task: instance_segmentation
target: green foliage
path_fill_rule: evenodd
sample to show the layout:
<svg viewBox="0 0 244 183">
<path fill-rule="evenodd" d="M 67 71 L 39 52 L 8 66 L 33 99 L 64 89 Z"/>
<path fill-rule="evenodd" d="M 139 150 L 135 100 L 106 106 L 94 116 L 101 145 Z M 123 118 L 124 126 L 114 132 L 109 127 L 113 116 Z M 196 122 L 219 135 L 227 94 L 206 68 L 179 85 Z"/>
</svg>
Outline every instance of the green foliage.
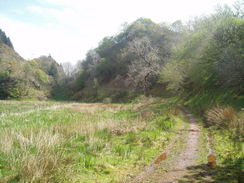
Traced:
<svg viewBox="0 0 244 183">
<path fill-rule="evenodd" d="M 174 55 L 169 63 L 166 64 L 163 68 L 160 75 L 160 81 L 168 84 L 168 89 L 182 93 L 197 92 L 208 90 L 214 90 L 217 88 L 222 88 L 223 90 L 230 89 L 239 93 L 243 90 L 244 82 L 243 78 L 244 68 L 243 56 L 244 42 L 243 36 L 244 32 L 244 20 L 238 17 L 234 17 L 232 13 L 230 13 L 228 8 L 228 12 L 224 11 L 218 12 L 214 15 L 200 19 L 194 23 L 194 27 L 182 41 L 176 47 L 174 51 Z"/>
<path fill-rule="evenodd" d="M 98 82 L 99 88 L 117 88 L 117 92 L 113 90 L 112 97 L 115 101 L 126 96 L 119 91 L 129 91 L 136 90 L 133 92 L 141 92 L 152 86 L 156 83 L 159 66 L 163 65 L 169 58 L 171 53 L 171 48 L 175 41 L 175 37 L 178 33 L 171 31 L 169 27 L 159 25 L 148 19 L 140 18 L 129 25 L 126 25 L 123 30 L 118 35 L 110 37 L 105 37 L 100 43 L 98 47 L 88 52 L 85 60 L 80 65 L 80 70 L 74 78 L 76 87 L 74 87 L 76 95 L 79 99 L 96 98 L 101 100 L 103 98 L 110 97 L 111 94 L 109 89 L 103 94 L 99 94 L 100 91 L 96 92 L 91 97 L 91 92 L 88 92 L 88 96 L 85 94 L 92 88 L 94 79 Z M 135 43 L 135 47 L 141 44 L 141 49 L 136 51 L 136 47 L 133 51 L 131 48 L 133 43 Z M 135 67 L 135 72 L 132 71 L 131 67 Z"/>
<path fill-rule="evenodd" d="M 161 116 L 157 118 L 152 121 L 157 125 L 158 128 L 162 130 L 166 130 L 171 129 L 174 125 L 174 121 L 168 117 L 164 116 Z"/>
<path fill-rule="evenodd" d="M 28 89 L 26 83 L 26 81 L 20 78 L 11 77 L 7 72 L 3 72 L 5 73 L 0 73 L 0 97 L 1 99 L 10 98 L 17 98 L 25 96 L 28 94 Z"/>
<path fill-rule="evenodd" d="M 88 77 L 85 72 L 81 70 L 77 75 L 77 77 L 75 81 L 75 90 L 80 90 L 84 88 L 85 86 L 86 81 L 88 78 Z"/>
<path fill-rule="evenodd" d="M 39 69 L 37 69 L 36 72 L 38 78 L 42 83 L 47 84 L 49 83 L 49 77 L 43 70 Z"/>
<path fill-rule="evenodd" d="M 104 79 L 107 80 L 108 80 L 113 76 L 114 70 L 116 66 L 112 63 L 107 61 L 106 58 L 101 58 L 100 62 L 97 65 L 95 71 L 95 77 L 99 78 L 101 80 L 102 77 L 104 81 Z"/>
<path fill-rule="evenodd" d="M 121 90 L 123 91 L 119 91 L 119 92 L 114 94 L 112 97 L 113 102 L 128 102 L 129 99 L 130 101 L 130 96 L 128 95 L 130 95 L 129 91 L 125 90 Z"/>
<path fill-rule="evenodd" d="M 53 60 L 51 56 L 47 57 L 42 57 L 30 61 L 26 61 L 15 52 L 9 39 L 6 37 L 5 33 L 0 30 L 0 99 L 23 98 L 36 98 L 43 99 L 50 96 L 49 95 L 54 87 L 61 84 L 64 76 L 63 68 Z"/>
<path fill-rule="evenodd" d="M 65 75 L 63 69 L 61 65 L 60 65 L 49 55 L 48 57 L 44 56 L 42 56 L 34 60 L 38 63 L 40 69 L 42 70 L 53 79 L 52 85 L 54 86 L 62 84 L 62 80 L 63 80 Z"/>
<path fill-rule="evenodd" d="M 216 155 L 217 153 L 219 167 L 217 168 L 215 178 L 216 176 L 216 180 L 222 181 L 223 180 L 228 181 L 230 182 L 234 180 L 240 182 L 242 182 L 241 181 L 243 177 L 243 165 L 244 161 L 243 156 L 243 142 L 241 142 L 237 143 L 233 141 L 231 136 L 232 136 L 230 132 L 225 130 L 211 130 L 214 134 L 215 147 Z"/>
</svg>

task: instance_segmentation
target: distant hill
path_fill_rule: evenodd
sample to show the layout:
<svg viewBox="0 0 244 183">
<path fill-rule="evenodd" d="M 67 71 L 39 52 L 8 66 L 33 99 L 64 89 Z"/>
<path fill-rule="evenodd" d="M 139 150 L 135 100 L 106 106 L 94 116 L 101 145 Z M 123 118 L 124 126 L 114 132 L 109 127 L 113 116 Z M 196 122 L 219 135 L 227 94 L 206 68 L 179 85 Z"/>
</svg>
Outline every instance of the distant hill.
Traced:
<svg viewBox="0 0 244 183">
<path fill-rule="evenodd" d="M 51 55 L 47 56 L 40 56 L 39 58 L 33 59 L 39 64 L 40 68 L 41 69 L 48 75 L 53 76 L 58 82 L 58 80 L 63 78 L 64 76 L 64 72 L 62 66 L 55 61 L 51 56 Z"/>
<path fill-rule="evenodd" d="M 17 98 L 21 98 L 25 97 L 30 98 L 44 98 L 51 97 L 51 95 L 53 88 L 60 84 L 64 75 L 62 67 L 50 56 L 42 56 L 36 59 L 29 61 L 22 58 L 13 48 L 13 46 L 10 40 L 2 30 L 0 30 L 0 99 Z"/>
</svg>

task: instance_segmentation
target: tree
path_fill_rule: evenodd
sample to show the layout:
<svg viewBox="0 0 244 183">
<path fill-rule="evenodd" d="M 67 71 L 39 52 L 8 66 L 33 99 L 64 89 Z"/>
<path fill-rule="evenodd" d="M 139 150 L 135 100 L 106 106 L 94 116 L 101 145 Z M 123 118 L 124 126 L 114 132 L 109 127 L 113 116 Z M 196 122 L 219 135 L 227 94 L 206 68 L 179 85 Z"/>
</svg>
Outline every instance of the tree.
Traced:
<svg viewBox="0 0 244 183">
<path fill-rule="evenodd" d="M 159 72 L 159 61 L 160 59 L 158 55 L 158 49 L 152 45 L 149 39 L 145 37 L 137 39 L 135 39 L 130 42 L 128 48 L 127 47 L 127 52 L 134 54 L 134 59 L 129 67 L 128 76 L 132 79 L 134 86 L 138 87 L 143 89 L 144 92 L 146 92 L 148 88 L 152 85 L 152 81 L 156 78 Z"/>
<path fill-rule="evenodd" d="M 175 47 L 173 55 L 170 60 L 162 70 L 161 75 L 161 80 L 168 84 L 168 88 L 177 91 L 193 91 L 211 89 L 218 87 L 232 89 L 239 92 L 243 89 L 244 80 L 243 76 L 244 72 L 244 58 L 243 53 L 244 45 L 244 41 L 243 37 L 244 33 L 244 20 L 236 16 L 229 7 L 219 7 L 218 11 L 214 15 L 207 17 L 203 17 L 194 21 L 189 31 L 185 33 L 186 35 L 182 42 Z"/>
<path fill-rule="evenodd" d="M 83 61 L 82 65 L 82 69 L 91 76 L 94 76 L 94 73 L 96 65 L 99 63 L 100 59 L 100 55 L 94 50 L 90 50 L 87 54 L 86 57 L 86 59 L 87 60 Z"/>
<path fill-rule="evenodd" d="M 74 73 L 75 68 L 74 67 L 70 62 L 64 62 L 66 63 L 62 63 L 62 65 L 64 72 L 67 78 L 68 76 L 68 78 L 72 77 L 72 76 Z"/>
</svg>

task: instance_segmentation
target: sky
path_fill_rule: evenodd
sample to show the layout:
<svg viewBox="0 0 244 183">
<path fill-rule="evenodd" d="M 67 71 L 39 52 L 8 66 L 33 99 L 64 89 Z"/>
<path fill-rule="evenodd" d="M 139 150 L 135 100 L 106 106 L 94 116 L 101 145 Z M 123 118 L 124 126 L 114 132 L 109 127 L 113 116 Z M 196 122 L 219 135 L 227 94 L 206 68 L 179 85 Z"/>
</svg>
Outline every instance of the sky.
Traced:
<svg viewBox="0 0 244 183">
<path fill-rule="evenodd" d="M 148 18 L 157 23 L 164 22 L 172 23 L 177 20 L 181 20 L 186 21 L 197 16 L 206 15 L 212 13 L 218 4 L 227 4 L 232 5 L 236 0 L 0 0 L 0 28 L 10 37 L 15 49 L 20 55 L 26 59 L 36 58 L 42 55 L 51 55 L 58 63 L 70 62 L 74 64 L 79 60 L 84 59 L 88 50 L 95 48 L 104 37 L 116 35 L 122 30 L 122 26 L 125 22 L 130 23 L 141 17 Z"/>
</svg>

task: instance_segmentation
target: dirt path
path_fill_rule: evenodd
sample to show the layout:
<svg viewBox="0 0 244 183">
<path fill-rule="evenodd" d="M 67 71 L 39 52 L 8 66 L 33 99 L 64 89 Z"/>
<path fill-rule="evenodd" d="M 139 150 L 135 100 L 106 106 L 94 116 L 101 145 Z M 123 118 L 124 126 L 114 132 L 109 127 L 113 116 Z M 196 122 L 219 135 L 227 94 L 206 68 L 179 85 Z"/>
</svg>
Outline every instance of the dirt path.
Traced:
<svg viewBox="0 0 244 183">
<path fill-rule="evenodd" d="M 193 115 L 187 112 L 188 121 L 190 122 L 189 129 L 184 129 L 180 130 L 181 134 L 177 137 L 179 141 L 178 143 L 182 145 L 183 142 L 185 144 L 184 145 L 183 149 L 179 149 L 179 152 L 175 154 L 169 150 L 170 151 L 166 153 L 172 157 L 161 162 L 161 164 L 165 165 L 167 168 L 158 168 L 157 165 L 153 164 L 150 165 L 142 172 L 131 182 L 136 183 L 143 183 L 141 182 L 150 183 L 178 183 L 178 180 L 182 178 L 187 175 L 188 167 L 193 167 L 198 157 L 199 134 L 200 130 Z M 174 144 L 175 142 L 171 143 Z"/>
<path fill-rule="evenodd" d="M 161 180 L 160 183 L 170 183 L 175 181 L 178 179 L 183 177 L 187 172 L 187 167 L 193 166 L 198 156 L 198 150 L 199 128 L 196 124 L 195 122 L 195 118 L 190 114 L 188 114 L 189 119 L 191 124 L 190 123 L 190 128 L 189 133 L 187 137 L 186 147 L 184 151 L 179 155 L 178 160 L 177 158 L 172 166 L 172 169 L 167 172 L 168 173 L 164 175 Z"/>
</svg>

